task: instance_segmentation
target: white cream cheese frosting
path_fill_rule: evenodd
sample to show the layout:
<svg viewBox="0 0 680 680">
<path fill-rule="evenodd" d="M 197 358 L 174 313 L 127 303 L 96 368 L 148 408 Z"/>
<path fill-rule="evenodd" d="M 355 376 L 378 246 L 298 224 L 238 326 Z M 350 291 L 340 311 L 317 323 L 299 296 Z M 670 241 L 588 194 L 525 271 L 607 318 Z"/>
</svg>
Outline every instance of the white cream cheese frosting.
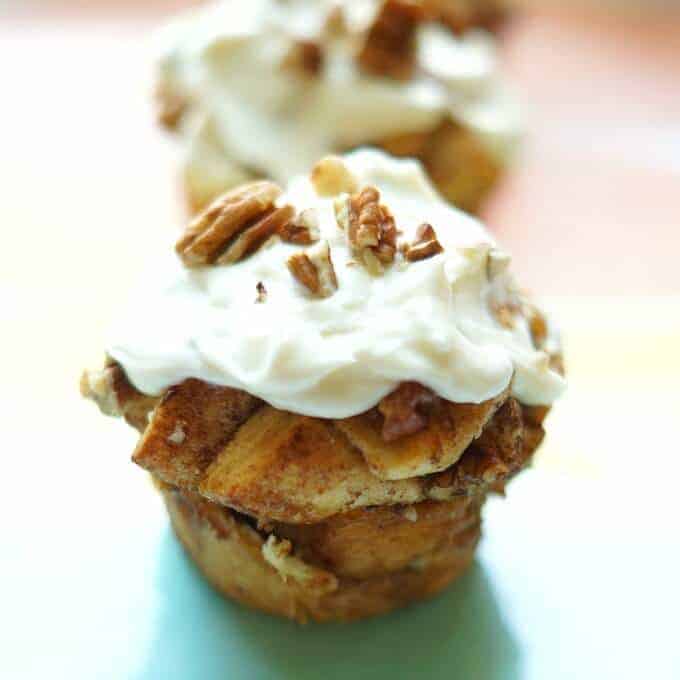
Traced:
<svg viewBox="0 0 680 680">
<path fill-rule="evenodd" d="M 397 261 L 377 277 L 355 262 L 343 231 L 337 227 L 332 198 L 318 197 L 307 175 L 294 178 L 276 204 L 291 204 L 299 211 L 313 208 L 318 218 L 321 238 L 329 242 L 338 283 L 337 291 L 328 298 L 314 297 L 294 279 L 286 266 L 287 259 L 302 248 L 274 238 L 252 255 L 234 265 L 185 268 L 168 246 L 168 257 L 148 273 L 144 291 L 110 334 L 107 352 L 122 365 L 132 383 L 144 393 L 157 394 L 189 377 L 244 390 L 281 409 L 318 417 L 343 418 L 371 408 L 402 381 L 411 380 L 424 384 L 449 401 L 478 403 L 497 395 L 511 383 L 514 395 L 525 404 L 550 404 L 564 389 L 564 379 L 549 366 L 547 352 L 535 350 L 527 322 L 520 316 L 512 329 L 501 325 L 490 310 L 494 300 L 501 300 L 517 289 L 507 267 L 508 259 L 478 221 L 444 203 L 432 189 L 418 162 L 394 159 L 374 150 L 361 150 L 345 156 L 345 162 L 360 184 L 378 187 L 382 202 L 392 213 L 404 240 L 411 242 L 420 223 L 431 223 L 444 250 L 441 254 L 418 262 Z M 266 301 L 257 303 L 257 285 L 261 282 L 267 290 Z M 551 332 L 547 351 L 558 351 L 558 337 Z"/>
<path fill-rule="evenodd" d="M 357 68 L 355 57 L 358 42 L 381 4 L 376 0 L 350 0 L 343 3 L 348 31 L 343 38 L 323 38 L 324 60 L 321 72 L 313 78 L 299 77 L 281 67 L 294 42 L 303 39 L 319 40 L 328 13 L 335 3 L 325 0 L 250 0 L 243 2 L 220 2 L 183 15 L 159 34 L 160 88 L 189 102 L 189 115 L 185 116 L 181 131 L 187 140 L 186 173 L 189 182 L 212 183 L 218 190 L 256 175 L 283 181 L 308 169 L 319 157 L 334 151 L 351 148 L 399 134 L 428 131 L 448 117 L 472 130 L 500 163 L 505 162 L 515 148 L 521 128 L 519 107 L 499 76 L 493 36 L 479 29 L 457 37 L 439 24 L 422 24 L 417 31 L 417 73 L 406 82 L 367 75 Z"/>
</svg>

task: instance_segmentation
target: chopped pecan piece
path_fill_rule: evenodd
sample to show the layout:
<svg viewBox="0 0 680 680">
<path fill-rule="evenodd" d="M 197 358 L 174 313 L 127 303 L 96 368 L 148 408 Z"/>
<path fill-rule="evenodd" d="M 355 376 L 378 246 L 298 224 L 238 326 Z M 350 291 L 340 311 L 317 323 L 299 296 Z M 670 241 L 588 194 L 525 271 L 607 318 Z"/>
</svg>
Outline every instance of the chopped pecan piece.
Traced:
<svg viewBox="0 0 680 680">
<path fill-rule="evenodd" d="M 176 244 L 176 251 L 186 267 L 195 267 L 214 263 L 223 255 L 230 261 L 235 261 L 249 252 L 278 229 L 287 214 L 289 220 L 293 213 L 289 207 L 274 209 L 274 201 L 281 195 L 281 189 L 275 184 L 269 181 L 259 181 L 243 185 L 222 195 L 192 221 Z M 252 233 L 244 237 L 236 246 L 237 237 L 252 229 Z M 231 245 L 235 246 L 229 255 L 225 253 Z"/>
<path fill-rule="evenodd" d="M 383 272 L 383 266 L 393 262 L 396 250 L 397 231 L 393 217 L 387 208 L 379 203 L 381 194 L 375 187 L 369 186 L 346 199 L 336 203 L 336 217 L 338 224 L 345 232 L 349 243 L 355 253 L 372 274 Z"/>
<path fill-rule="evenodd" d="M 325 197 L 335 196 L 342 193 L 352 193 L 357 190 L 358 184 L 356 179 L 340 157 L 331 155 L 323 158 L 314 165 L 311 174 L 311 181 L 318 195 Z"/>
<path fill-rule="evenodd" d="M 531 335 L 534 345 L 538 349 L 544 348 L 548 335 L 548 327 L 546 319 L 540 311 L 534 305 L 527 305 L 526 314 Z"/>
<path fill-rule="evenodd" d="M 319 225 L 317 216 L 315 210 L 310 208 L 302 211 L 298 216 L 286 223 L 279 229 L 278 233 L 282 240 L 291 243 L 302 245 L 309 245 L 319 240 Z"/>
<path fill-rule="evenodd" d="M 510 256 L 506 253 L 496 248 L 491 248 L 487 255 L 487 268 L 486 266 L 487 278 L 491 281 L 507 270 L 510 264 L 511 260 Z"/>
<path fill-rule="evenodd" d="M 416 60 L 416 31 L 419 23 L 424 17 L 421 3 L 407 0 L 385 0 L 367 34 L 365 42 L 358 56 L 358 63 L 364 71 L 377 75 L 403 80 L 409 79 L 413 72 Z"/>
<path fill-rule="evenodd" d="M 323 53 L 320 44 L 310 40 L 298 40 L 292 46 L 290 50 L 283 60 L 282 64 L 283 68 L 305 76 L 315 76 L 319 74 L 323 66 Z"/>
<path fill-rule="evenodd" d="M 172 131 L 178 127 L 180 121 L 188 107 L 188 102 L 186 96 L 173 92 L 169 86 L 163 82 L 159 82 L 156 87 L 155 94 L 157 121 L 166 129 Z"/>
<path fill-rule="evenodd" d="M 326 17 L 321 34 L 326 38 L 332 38 L 344 35 L 347 31 L 347 25 L 344 12 L 342 5 L 339 2 L 331 7 Z"/>
<path fill-rule="evenodd" d="M 442 252 L 443 248 L 437 238 L 434 229 L 430 224 L 424 223 L 419 226 L 416 232 L 416 240 L 412 243 L 405 246 L 404 251 L 404 255 L 410 262 L 426 259 Z"/>
<path fill-rule="evenodd" d="M 494 302 L 490 304 L 491 311 L 497 322 L 506 329 L 511 329 L 515 328 L 515 317 L 521 313 L 521 307 L 516 303 L 511 301 L 505 302 Z"/>
<path fill-rule="evenodd" d="M 330 247 L 327 241 L 322 241 L 314 247 L 302 253 L 298 253 L 290 257 L 287 263 L 292 275 L 313 294 L 322 297 L 329 297 L 338 287 L 337 280 L 331 257 Z"/>
<path fill-rule="evenodd" d="M 378 410 L 384 417 L 382 436 L 385 442 L 392 442 L 404 436 L 413 434 L 428 426 L 428 411 L 436 402 L 438 398 L 432 391 L 416 382 L 402 382 L 396 390 L 382 399 L 378 406 Z"/>
<path fill-rule="evenodd" d="M 267 295 L 267 291 L 265 285 L 260 280 L 256 285 L 257 296 L 255 302 L 258 303 L 265 303 Z"/>
</svg>

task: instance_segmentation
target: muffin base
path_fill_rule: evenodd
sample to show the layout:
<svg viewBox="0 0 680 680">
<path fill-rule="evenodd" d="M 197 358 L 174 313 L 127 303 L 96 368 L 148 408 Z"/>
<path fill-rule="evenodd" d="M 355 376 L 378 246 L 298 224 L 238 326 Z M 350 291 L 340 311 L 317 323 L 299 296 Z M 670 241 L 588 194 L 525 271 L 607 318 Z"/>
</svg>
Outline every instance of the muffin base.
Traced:
<svg viewBox="0 0 680 680">
<path fill-rule="evenodd" d="M 279 571 L 263 556 L 266 535 L 243 517 L 206 501 L 196 499 L 166 485 L 159 486 L 176 535 L 205 577 L 220 593 L 247 606 L 304 623 L 310 620 L 322 622 L 355 620 L 381 614 L 414 601 L 435 595 L 464 572 L 471 563 L 480 536 L 479 507 L 475 508 L 476 521 L 466 527 L 451 541 L 412 562 L 408 567 L 362 579 L 337 576 L 319 567 L 305 566 L 313 575 L 304 582 Z"/>
</svg>

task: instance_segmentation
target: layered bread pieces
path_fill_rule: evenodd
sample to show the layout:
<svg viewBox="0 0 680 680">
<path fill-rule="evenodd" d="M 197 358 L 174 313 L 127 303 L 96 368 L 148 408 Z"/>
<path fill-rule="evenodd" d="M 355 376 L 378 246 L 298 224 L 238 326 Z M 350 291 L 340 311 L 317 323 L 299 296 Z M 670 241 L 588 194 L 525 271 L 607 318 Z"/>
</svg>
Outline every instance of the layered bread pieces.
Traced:
<svg viewBox="0 0 680 680">
<path fill-rule="evenodd" d="M 501 13 L 496 3 L 488 0 L 349 0 L 343 3 L 320 0 L 250 0 L 246 3 L 219 2 L 181 16 L 160 33 L 157 92 L 159 120 L 178 135 L 183 147 L 183 182 L 190 206 L 200 210 L 222 192 L 242 182 L 266 177 L 282 183 L 306 170 L 323 155 L 364 146 L 377 146 L 396 156 L 418 158 L 442 195 L 462 209 L 475 212 L 514 154 L 521 131 L 521 117 L 517 101 L 499 75 L 494 36 L 483 28 Z"/>
<path fill-rule="evenodd" d="M 477 221 L 448 206 L 433 190 L 417 162 L 397 160 L 377 151 L 359 151 L 344 157 L 325 157 L 283 189 L 267 179 L 240 185 L 220 197 L 190 223 L 171 254 L 151 269 L 143 292 L 113 330 L 104 367 L 84 373 L 81 390 L 107 414 L 123 417 L 141 433 L 132 460 L 152 475 L 164 499 L 177 536 L 211 583 L 224 594 L 251 606 L 300 621 L 352 620 L 381 613 L 440 591 L 470 564 L 480 535 L 480 513 L 485 499 L 526 466 L 543 438 L 543 419 L 564 386 L 559 338 L 553 327 L 517 286 L 509 270 L 510 259 Z"/>
</svg>

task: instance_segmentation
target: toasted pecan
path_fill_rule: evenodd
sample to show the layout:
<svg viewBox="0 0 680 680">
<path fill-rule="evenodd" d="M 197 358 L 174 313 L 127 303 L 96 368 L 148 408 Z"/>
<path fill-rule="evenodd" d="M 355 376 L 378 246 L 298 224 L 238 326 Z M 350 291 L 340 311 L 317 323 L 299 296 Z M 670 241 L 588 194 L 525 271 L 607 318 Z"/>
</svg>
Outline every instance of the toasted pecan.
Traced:
<svg viewBox="0 0 680 680">
<path fill-rule="evenodd" d="M 278 233 L 282 240 L 291 243 L 302 245 L 311 245 L 319 240 L 319 225 L 318 218 L 314 209 L 310 208 L 302 211 L 294 218 L 284 224 L 279 228 Z"/>
<path fill-rule="evenodd" d="M 274 202 L 281 194 L 281 190 L 276 184 L 265 180 L 242 185 L 222 195 L 192 221 L 176 244 L 176 250 L 186 267 L 192 267 L 213 264 L 224 255 L 228 262 L 235 261 L 246 254 L 279 228 L 285 215 L 292 216 L 292 209 L 287 207 L 275 209 Z M 251 232 L 240 241 L 238 237 L 246 232 Z M 230 246 L 234 247 L 231 254 L 227 254 Z"/>
<path fill-rule="evenodd" d="M 339 226 L 344 230 L 351 248 L 372 274 L 382 273 L 384 265 L 394 262 L 396 251 L 397 231 L 394 219 L 387 207 L 380 204 L 380 193 L 374 186 L 368 186 L 357 193 L 336 203 L 336 218 Z"/>
<path fill-rule="evenodd" d="M 434 228 L 430 224 L 424 223 L 417 228 L 415 241 L 405 246 L 404 251 L 404 255 L 407 260 L 412 262 L 429 258 L 440 253 L 444 250 L 437 238 Z"/>
<path fill-rule="evenodd" d="M 419 23 L 424 17 L 421 3 L 407 0 L 386 0 L 378 12 L 366 36 L 364 44 L 357 57 L 359 66 L 368 73 L 403 80 L 409 79 L 414 71 L 416 60 L 416 31 Z"/>
<path fill-rule="evenodd" d="M 292 275 L 313 294 L 322 297 L 328 297 L 337 289 L 338 284 L 331 256 L 329 242 L 324 240 L 315 247 L 301 253 L 297 253 L 289 258 L 287 264 Z"/>
<path fill-rule="evenodd" d="M 320 43 L 310 40 L 296 40 L 283 60 L 282 65 L 284 69 L 305 76 L 315 76 L 319 74 L 323 66 L 323 53 Z"/>
<path fill-rule="evenodd" d="M 427 427 L 428 421 L 427 409 L 431 407 L 436 401 L 437 397 L 431 390 L 416 382 L 402 382 L 397 389 L 382 399 L 378 406 L 378 410 L 384 417 L 382 432 L 383 439 L 387 442 L 392 442 L 404 436 L 413 434 Z"/>
<path fill-rule="evenodd" d="M 245 228 L 228 246 L 222 255 L 216 259 L 216 264 L 231 264 L 238 261 L 256 249 L 271 236 L 282 231 L 295 212 L 292 206 L 287 205 L 280 208 L 274 208 L 267 212 L 260 218 Z"/>
</svg>

